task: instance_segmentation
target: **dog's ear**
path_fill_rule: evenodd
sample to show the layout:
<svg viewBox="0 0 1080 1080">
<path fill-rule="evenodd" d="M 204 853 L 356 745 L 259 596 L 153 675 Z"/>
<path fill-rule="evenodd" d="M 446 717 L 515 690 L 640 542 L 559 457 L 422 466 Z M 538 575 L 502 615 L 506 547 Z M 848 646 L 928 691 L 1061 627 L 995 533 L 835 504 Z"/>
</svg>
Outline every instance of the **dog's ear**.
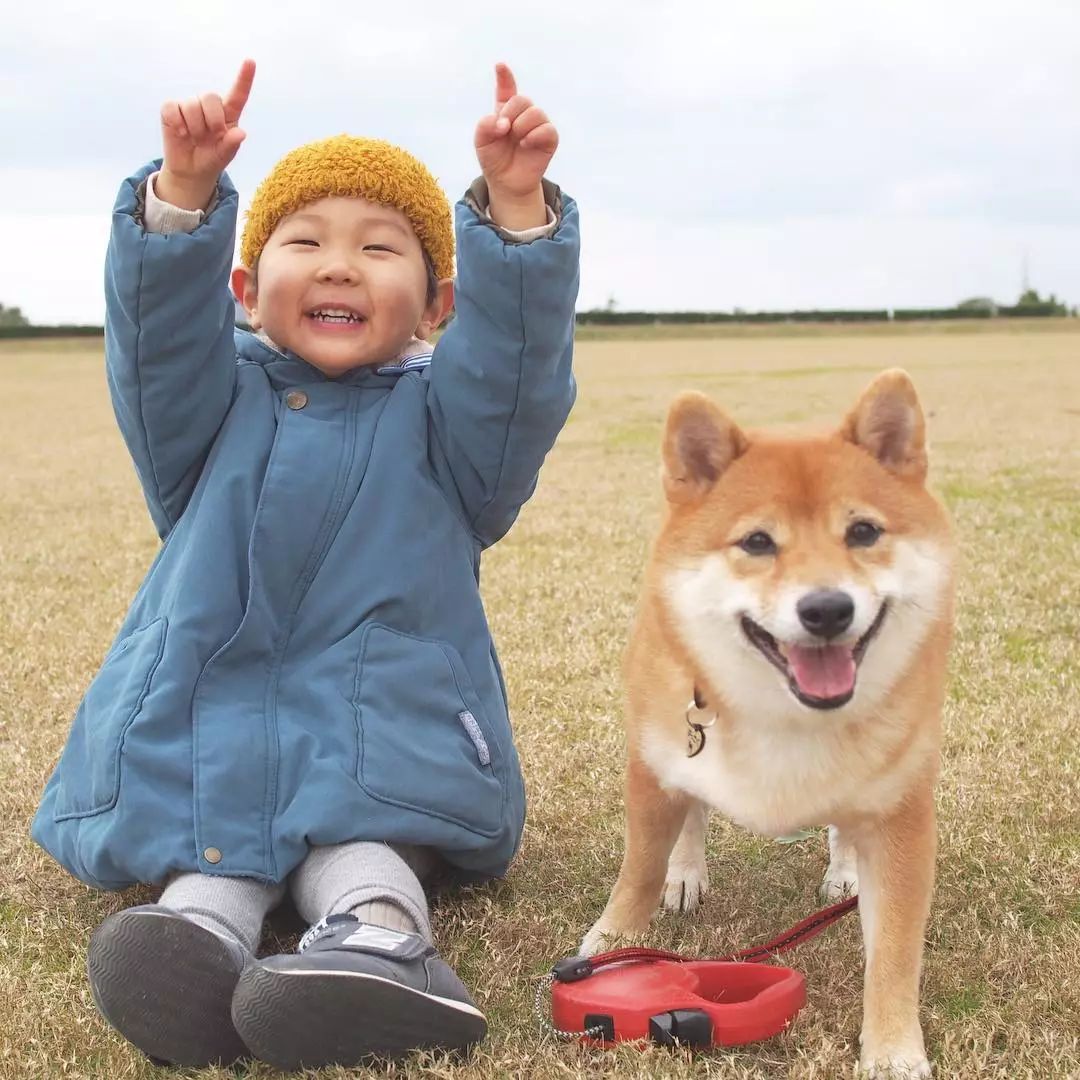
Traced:
<svg viewBox="0 0 1080 1080">
<path fill-rule="evenodd" d="M 669 410 L 663 440 L 663 479 L 666 496 L 673 503 L 691 502 L 704 496 L 724 471 L 747 448 L 747 439 L 741 431 L 706 395 L 696 392 L 685 392 L 674 401 Z"/>
<path fill-rule="evenodd" d="M 886 468 L 902 476 L 921 481 L 925 479 L 928 466 L 924 417 L 914 385 L 906 372 L 900 369 L 890 369 L 879 374 L 864 391 L 840 428 L 841 436 L 870 453 Z"/>
</svg>

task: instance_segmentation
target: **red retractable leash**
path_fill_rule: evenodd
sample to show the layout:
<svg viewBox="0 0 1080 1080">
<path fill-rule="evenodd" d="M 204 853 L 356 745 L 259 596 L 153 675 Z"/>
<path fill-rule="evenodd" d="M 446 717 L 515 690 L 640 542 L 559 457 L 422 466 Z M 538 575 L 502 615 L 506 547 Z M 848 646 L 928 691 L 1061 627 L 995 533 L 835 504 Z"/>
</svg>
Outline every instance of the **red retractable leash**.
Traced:
<svg viewBox="0 0 1080 1080">
<path fill-rule="evenodd" d="M 812 915 L 772 941 L 721 958 L 693 959 L 671 952 L 641 948 L 624 948 L 587 957 L 575 956 L 561 960 L 537 987 L 536 1006 L 542 1025 L 562 1037 L 580 1039 L 592 1045 L 608 1046 L 623 1040 L 651 1040 L 660 1044 L 698 1047 L 735 1046 L 773 1036 L 783 1030 L 806 1002 L 805 978 L 794 969 L 760 964 L 816 936 L 857 906 L 857 897 L 851 897 Z M 550 981 L 552 1025 L 543 1020 L 541 998 Z"/>
</svg>

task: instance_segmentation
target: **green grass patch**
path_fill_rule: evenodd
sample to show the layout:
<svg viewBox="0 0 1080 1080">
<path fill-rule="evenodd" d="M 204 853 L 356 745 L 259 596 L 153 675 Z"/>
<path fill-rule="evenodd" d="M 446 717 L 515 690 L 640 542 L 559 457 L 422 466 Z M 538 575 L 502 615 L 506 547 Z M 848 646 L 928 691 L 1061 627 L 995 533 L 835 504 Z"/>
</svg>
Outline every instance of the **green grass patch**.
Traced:
<svg viewBox="0 0 1080 1080">
<path fill-rule="evenodd" d="M 985 983 L 975 983 L 963 986 L 959 991 L 938 1000 L 937 1005 L 944 1016 L 951 1021 L 957 1021 L 976 1014 L 985 1002 L 988 994 L 988 989 Z"/>
</svg>

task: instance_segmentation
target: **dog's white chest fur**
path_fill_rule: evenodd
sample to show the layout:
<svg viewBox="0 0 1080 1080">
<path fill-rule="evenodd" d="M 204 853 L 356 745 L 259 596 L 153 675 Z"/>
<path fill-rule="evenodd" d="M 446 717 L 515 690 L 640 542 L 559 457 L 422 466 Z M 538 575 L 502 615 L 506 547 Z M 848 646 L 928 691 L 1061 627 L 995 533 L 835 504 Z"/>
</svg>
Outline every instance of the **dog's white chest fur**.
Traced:
<svg viewBox="0 0 1080 1080">
<path fill-rule="evenodd" d="M 640 753 L 664 787 L 686 792 L 755 832 L 775 836 L 788 834 L 802 827 L 830 823 L 895 801 L 908 782 L 908 768 L 879 772 L 875 759 L 887 749 L 874 743 L 851 745 L 842 730 L 830 733 L 763 728 L 734 734 L 715 727 L 705 729 L 705 747 L 694 757 L 687 756 L 685 740 L 674 737 L 675 725 L 655 725 L 641 733 Z"/>
</svg>

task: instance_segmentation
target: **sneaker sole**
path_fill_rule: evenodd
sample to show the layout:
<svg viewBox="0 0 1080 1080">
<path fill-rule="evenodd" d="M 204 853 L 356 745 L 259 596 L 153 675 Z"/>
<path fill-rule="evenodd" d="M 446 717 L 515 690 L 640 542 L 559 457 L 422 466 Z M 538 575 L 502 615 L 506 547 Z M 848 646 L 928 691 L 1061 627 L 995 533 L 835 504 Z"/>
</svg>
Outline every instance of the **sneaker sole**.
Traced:
<svg viewBox="0 0 1080 1080">
<path fill-rule="evenodd" d="M 175 1064 L 202 1067 L 219 1062 L 225 1064 L 250 1056 L 231 1019 L 231 999 L 239 977 L 234 956 L 212 933 L 180 917 L 144 912 L 121 912 L 107 919 L 91 937 L 87 961 L 91 991 L 100 1012 L 117 1031 L 151 1058 Z"/>
<path fill-rule="evenodd" d="M 479 1011 L 467 1004 L 428 994 L 377 976 L 336 970 L 280 971 L 253 964 L 246 969 L 233 996 L 233 1023 L 252 1053 L 261 1060 L 285 1071 L 329 1065 L 353 1066 L 372 1058 L 400 1058 L 419 1049 L 437 1049 L 462 1052 L 485 1038 L 488 1023 Z"/>
</svg>

